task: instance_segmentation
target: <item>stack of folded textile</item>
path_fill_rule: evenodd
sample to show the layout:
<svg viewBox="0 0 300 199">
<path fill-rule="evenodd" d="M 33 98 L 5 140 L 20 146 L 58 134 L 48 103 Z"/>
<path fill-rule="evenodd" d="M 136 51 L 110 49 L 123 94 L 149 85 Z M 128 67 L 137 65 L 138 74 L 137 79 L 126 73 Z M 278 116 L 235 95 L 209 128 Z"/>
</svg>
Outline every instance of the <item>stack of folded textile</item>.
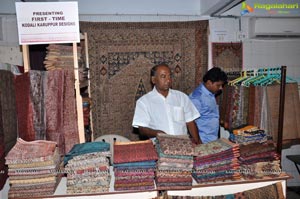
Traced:
<svg viewBox="0 0 300 199">
<path fill-rule="evenodd" d="M 47 54 L 44 62 L 46 70 L 65 69 L 74 69 L 74 67 L 73 46 L 62 45 L 58 44 L 50 44 L 47 48 Z M 83 81 L 88 79 L 88 70 L 85 65 L 82 59 L 81 47 L 77 47 L 78 61 L 79 78 L 80 82 L 84 82 L 86 81 Z"/>
<path fill-rule="evenodd" d="M 262 143 L 254 143 L 246 145 L 240 145 L 240 155 L 239 159 L 243 176 L 245 178 L 253 179 L 262 178 L 265 176 L 271 176 L 269 177 L 277 176 L 281 174 L 280 163 L 280 158 L 276 151 L 275 150 L 275 146 L 273 142 L 269 141 L 268 142 Z"/>
<path fill-rule="evenodd" d="M 65 167 L 65 171 L 67 174 L 67 194 L 82 193 L 90 193 L 109 192 L 110 183 L 109 160 L 110 155 L 111 157 L 110 148 L 110 144 L 105 142 L 86 142 L 88 143 L 77 144 L 73 146 L 69 153 L 65 155 L 64 160 Z"/>
<path fill-rule="evenodd" d="M 222 138 L 205 144 L 197 145 L 195 148 L 194 166 L 193 175 L 195 179 L 198 183 L 212 182 L 217 181 L 233 180 L 240 179 L 241 175 L 239 171 L 240 166 L 238 162 L 239 152 L 239 145 L 233 143 L 226 139 Z"/>
<path fill-rule="evenodd" d="M 233 142 L 240 144 L 248 144 L 256 142 L 263 142 L 267 141 L 268 137 L 264 130 L 258 129 L 259 128 L 251 125 L 249 125 L 242 128 L 236 129 L 232 131 L 234 132 L 230 134 L 230 140 Z"/>
<path fill-rule="evenodd" d="M 146 141 L 126 142 L 114 142 L 114 156 L 113 160 L 114 164 L 114 173 L 115 179 L 114 186 L 114 190 L 118 191 L 127 190 L 149 190 L 155 188 L 154 181 L 154 173 L 156 166 L 157 154 L 151 140 Z"/>
<path fill-rule="evenodd" d="M 187 189 L 192 189 L 192 177 L 191 173 L 193 168 L 193 158 L 194 150 L 191 141 L 189 137 L 184 135 L 178 136 L 163 134 L 159 134 L 157 137 L 156 147 L 159 157 L 157 164 L 156 181 L 157 189 L 164 190 Z"/>
<path fill-rule="evenodd" d="M 28 198 L 34 196 L 41 195 L 53 195 L 56 187 L 59 181 L 59 173 L 57 172 L 59 168 L 60 158 L 58 154 L 58 150 L 55 142 L 42 140 L 27 142 L 19 138 L 18 138 L 16 143 L 12 149 L 10 150 L 5 159 L 8 166 L 8 172 L 10 185 L 9 194 L 8 192 L 9 198 L 20 197 L 24 197 Z"/>
</svg>

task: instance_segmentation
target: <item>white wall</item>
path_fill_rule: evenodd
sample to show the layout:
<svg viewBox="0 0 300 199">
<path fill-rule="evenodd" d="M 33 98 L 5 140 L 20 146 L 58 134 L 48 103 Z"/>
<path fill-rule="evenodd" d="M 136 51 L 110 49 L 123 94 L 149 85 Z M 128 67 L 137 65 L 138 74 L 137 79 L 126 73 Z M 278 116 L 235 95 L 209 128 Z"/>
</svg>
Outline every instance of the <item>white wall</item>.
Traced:
<svg viewBox="0 0 300 199">
<path fill-rule="evenodd" d="M 128 22 L 137 21 L 157 21 L 162 20 L 171 21 L 194 20 L 198 20 L 201 16 L 201 10 L 206 11 L 206 7 L 211 5 L 206 3 L 204 7 L 200 5 L 201 0 L 189 0 L 188 2 L 180 0 L 150 0 L 152 1 L 144 0 L 77 0 L 79 10 L 80 20 L 89 21 L 130 21 Z M 15 2 L 20 2 L 20 0 L 13 1 L 9 0 L 1 0 L 0 7 L 0 14 L 15 14 Z M 71 1 L 77 1 L 75 0 L 46 0 L 42 1 L 38 0 L 28 0 L 28 2 L 51 2 L 56 1 L 60 2 Z M 210 2 L 215 3 L 222 0 L 210 0 Z"/>
<path fill-rule="evenodd" d="M 157 21 L 178 21 L 197 20 L 201 19 L 201 11 L 200 13 L 201 6 L 199 0 L 189 0 L 188 2 L 180 0 L 154 0 L 150 1 L 142 0 L 126 0 L 128 1 L 120 0 L 103 0 L 99 1 L 91 0 L 78 0 L 78 4 L 80 16 L 80 21 L 101 21 L 106 22 L 110 21 L 117 22 L 134 22 Z"/>
<path fill-rule="evenodd" d="M 21 48 L 18 43 L 17 22 L 16 17 L 13 15 L 1 15 L 0 18 L 1 23 L 0 24 L 0 30 L 1 34 L 0 41 L 0 63 L 8 63 L 14 65 L 23 65 L 23 60 L 22 55 Z"/>
<path fill-rule="evenodd" d="M 279 67 L 283 65 L 287 66 L 287 75 L 291 77 L 300 82 L 300 38 L 291 39 L 287 38 L 278 39 L 274 38 L 266 39 L 254 39 L 250 38 L 249 33 L 249 23 L 250 17 L 241 17 L 241 22 L 239 22 L 239 18 L 216 18 L 210 20 L 210 38 L 209 36 L 210 44 L 211 49 L 211 42 L 243 42 L 243 69 L 246 70 L 261 68 Z M 212 59 L 210 53 L 209 62 L 209 67 L 212 67 Z M 238 36 L 242 34 L 244 38 Z"/>
<path fill-rule="evenodd" d="M 22 66 L 23 64 L 23 59 L 21 50 L 20 46 L 0 46 L 0 63 L 9 63 L 9 64 Z"/>
<path fill-rule="evenodd" d="M 136 14 L 141 15 L 148 14 L 152 14 L 156 15 L 156 14 L 179 15 L 200 15 L 200 0 L 189 0 L 188 2 L 180 0 L 150 0 L 152 1 L 144 0 L 111 0 L 78 0 L 79 12 L 81 15 L 88 14 Z M 66 1 L 72 1 L 68 0 Z"/>
<path fill-rule="evenodd" d="M 283 39 L 281 40 L 275 40 L 271 41 L 267 40 L 249 40 L 243 42 L 244 51 L 243 55 L 244 59 L 244 69 L 248 70 L 249 69 L 267 67 L 276 67 L 284 65 L 287 66 L 287 75 L 291 77 L 300 82 L 300 39 Z"/>
</svg>

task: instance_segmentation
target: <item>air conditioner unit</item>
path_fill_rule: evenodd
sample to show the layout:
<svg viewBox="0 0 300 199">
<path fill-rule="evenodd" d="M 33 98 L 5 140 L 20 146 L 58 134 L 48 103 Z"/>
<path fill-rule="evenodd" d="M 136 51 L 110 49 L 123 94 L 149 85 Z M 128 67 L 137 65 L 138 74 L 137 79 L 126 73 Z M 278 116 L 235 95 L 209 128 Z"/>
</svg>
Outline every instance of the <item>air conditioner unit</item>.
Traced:
<svg viewBox="0 0 300 199">
<path fill-rule="evenodd" d="M 283 38 L 300 38 L 300 18 L 293 18 L 289 17 L 281 18 L 277 17 L 271 18 L 262 17 L 260 18 L 251 18 L 249 23 L 250 27 L 250 34 L 252 38 L 280 37 Z"/>
</svg>

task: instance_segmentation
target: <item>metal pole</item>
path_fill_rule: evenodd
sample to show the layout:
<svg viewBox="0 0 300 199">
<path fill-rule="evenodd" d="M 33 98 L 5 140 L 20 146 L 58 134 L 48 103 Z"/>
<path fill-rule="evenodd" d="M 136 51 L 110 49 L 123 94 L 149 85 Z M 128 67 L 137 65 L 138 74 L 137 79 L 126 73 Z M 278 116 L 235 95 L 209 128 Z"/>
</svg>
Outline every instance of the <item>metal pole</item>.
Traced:
<svg viewBox="0 0 300 199">
<path fill-rule="evenodd" d="M 278 127 L 278 131 L 277 148 L 277 152 L 281 157 L 282 145 L 283 130 L 284 112 L 285 94 L 286 74 L 286 66 L 281 66 L 281 76 L 280 93 L 279 110 Z"/>
</svg>

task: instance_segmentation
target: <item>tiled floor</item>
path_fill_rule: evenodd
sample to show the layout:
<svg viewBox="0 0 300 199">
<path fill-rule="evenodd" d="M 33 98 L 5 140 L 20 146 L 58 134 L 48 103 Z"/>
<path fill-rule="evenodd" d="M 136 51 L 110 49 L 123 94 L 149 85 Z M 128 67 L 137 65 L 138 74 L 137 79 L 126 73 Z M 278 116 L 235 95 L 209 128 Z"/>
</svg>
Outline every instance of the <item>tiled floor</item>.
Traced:
<svg viewBox="0 0 300 199">
<path fill-rule="evenodd" d="M 285 198 L 290 199 L 299 199 L 300 197 L 300 187 L 287 187 L 287 197 Z"/>
</svg>

